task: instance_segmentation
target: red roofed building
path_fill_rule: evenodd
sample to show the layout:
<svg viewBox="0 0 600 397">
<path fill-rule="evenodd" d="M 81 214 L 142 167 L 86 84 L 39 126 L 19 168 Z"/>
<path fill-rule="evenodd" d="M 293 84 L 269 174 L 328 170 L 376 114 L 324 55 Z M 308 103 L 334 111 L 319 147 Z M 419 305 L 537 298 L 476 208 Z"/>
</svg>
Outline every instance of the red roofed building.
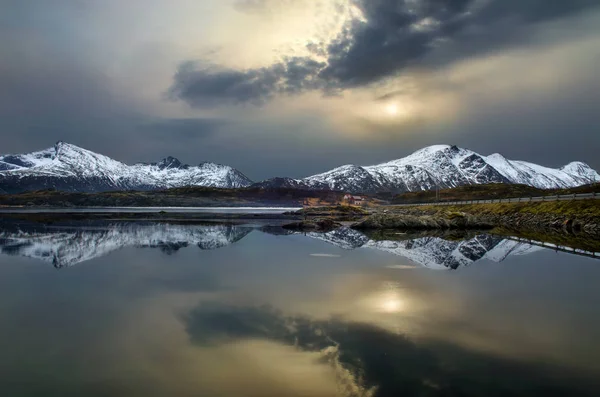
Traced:
<svg viewBox="0 0 600 397">
<path fill-rule="evenodd" d="M 351 205 L 358 205 L 360 206 L 365 204 L 366 203 L 366 199 L 364 197 L 360 196 L 356 196 L 348 194 L 347 194 L 343 197 L 344 201 Z"/>
</svg>

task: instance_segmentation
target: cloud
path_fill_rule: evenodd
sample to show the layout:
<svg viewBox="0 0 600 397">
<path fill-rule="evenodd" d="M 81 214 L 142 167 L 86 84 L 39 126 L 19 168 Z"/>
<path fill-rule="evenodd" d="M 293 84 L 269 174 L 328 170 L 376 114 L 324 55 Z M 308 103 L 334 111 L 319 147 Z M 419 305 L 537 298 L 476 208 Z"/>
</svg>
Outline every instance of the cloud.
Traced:
<svg viewBox="0 0 600 397">
<path fill-rule="evenodd" d="M 229 103 L 251 103 L 259 105 L 264 103 L 278 93 L 297 93 L 310 88 L 316 88 L 319 83 L 313 79 L 314 71 L 322 68 L 323 64 L 309 58 L 293 57 L 268 67 L 243 71 L 232 70 L 216 66 L 205 66 L 197 62 L 186 62 L 180 66 L 169 92 L 170 98 L 183 100 L 193 106 L 206 107 Z"/>
<path fill-rule="evenodd" d="M 435 67 L 478 53 L 486 53 L 507 45 L 518 45 L 518 40 L 526 36 L 534 24 L 564 17 L 599 5 L 597 1 L 587 0 L 564 1 L 560 0 L 491 0 L 487 1 L 465 0 L 355 0 L 349 3 L 356 7 L 359 15 L 349 20 L 336 38 L 329 42 L 310 41 L 305 45 L 311 55 L 286 58 L 267 67 L 243 70 L 233 70 L 212 66 L 206 67 L 196 62 L 184 62 L 176 73 L 170 93 L 172 98 L 182 100 L 195 107 L 206 107 L 230 103 L 250 103 L 260 105 L 280 94 L 294 94 L 309 90 L 319 90 L 330 93 L 351 88 L 367 86 L 397 75 L 410 66 Z M 260 1 L 246 1 L 238 4 L 242 9 L 257 12 L 268 9 L 270 2 Z"/>
<path fill-rule="evenodd" d="M 594 65 L 598 64 L 598 45 L 593 43 L 566 53 L 561 44 L 579 44 L 585 35 L 598 37 L 598 1 L 488 0 L 465 1 L 315 0 L 271 0 L 237 1 L 157 1 L 149 8 L 144 0 L 91 2 L 66 1 L 34 2 L 5 0 L 0 28 L 0 134 L 5 152 L 25 152 L 50 146 L 59 138 L 129 163 L 154 161 L 170 154 L 191 165 L 206 160 L 232 165 L 258 180 L 276 175 L 303 177 L 347 163 L 370 164 L 401 157 L 427 144 L 452 143 L 484 153 L 501 152 L 507 156 L 558 166 L 572 160 L 583 160 L 598 168 L 598 115 L 593 105 L 599 101 Z M 389 117 L 383 110 L 391 101 L 408 110 L 402 117 Z M 497 61 L 496 54 L 520 61 L 515 67 Z M 555 89 L 549 90 L 532 83 L 544 76 Z M 466 63 L 473 61 L 493 66 L 474 71 Z M 537 55 L 546 50 L 556 53 L 552 58 Z M 166 91 L 174 101 L 164 100 Z"/>
<path fill-rule="evenodd" d="M 234 6 L 238 11 L 248 13 L 254 13 L 269 12 L 273 7 L 284 8 L 298 4 L 307 1 L 305 0 L 243 0 L 239 0 L 234 3 Z"/>
</svg>

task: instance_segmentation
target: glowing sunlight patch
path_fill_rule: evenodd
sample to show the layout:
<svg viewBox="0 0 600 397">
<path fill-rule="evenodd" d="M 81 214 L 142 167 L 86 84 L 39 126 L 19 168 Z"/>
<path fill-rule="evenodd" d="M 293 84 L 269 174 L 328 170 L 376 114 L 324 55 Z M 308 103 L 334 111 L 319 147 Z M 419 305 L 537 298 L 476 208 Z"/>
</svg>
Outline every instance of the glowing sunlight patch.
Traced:
<svg viewBox="0 0 600 397">
<path fill-rule="evenodd" d="M 386 113 L 390 115 L 390 116 L 394 116 L 398 115 L 399 111 L 399 107 L 398 106 L 396 103 L 391 103 L 393 104 L 388 104 L 385 108 Z"/>
<path fill-rule="evenodd" d="M 402 297 L 400 292 L 396 289 L 386 289 L 386 290 L 375 293 L 362 299 L 361 302 L 365 307 L 375 312 L 391 314 L 405 312 L 407 309 L 407 301 Z"/>
</svg>

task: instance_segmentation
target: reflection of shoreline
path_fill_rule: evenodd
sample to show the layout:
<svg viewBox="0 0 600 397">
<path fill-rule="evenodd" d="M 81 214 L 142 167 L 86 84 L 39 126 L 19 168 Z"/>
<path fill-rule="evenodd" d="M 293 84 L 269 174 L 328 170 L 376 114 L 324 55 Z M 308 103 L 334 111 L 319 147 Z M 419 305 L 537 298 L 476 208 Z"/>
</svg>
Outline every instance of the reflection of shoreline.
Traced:
<svg viewBox="0 0 600 397">
<path fill-rule="evenodd" d="M 589 251 L 553 243 L 541 241 L 518 237 L 510 236 L 506 239 L 528 244 L 542 248 L 553 250 L 558 252 L 562 252 L 596 259 L 600 259 L 600 251 Z"/>
<path fill-rule="evenodd" d="M 259 229 L 232 224 L 214 224 L 192 225 L 164 223 L 102 223 L 96 222 L 81 226 L 59 226 L 34 224 L 6 223 L 0 224 L 0 253 L 35 258 L 51 264 L 58 268 L 67 267 L 103 256 L 125 247 L 158 248 L 169 255 L 185 247 L 196 246 L 203 250 L 217 249 L 236 243 L 254 230 L 274 235 L 284 235 L 297 234 L 278 227 L 263 227 Z M 536 245 L 499 236 L 486 234 L 473 234 L 464 236 L 435 234 L 402 235 L 395 239 L 391 236 L 381 240 L 376 240 L 350 228 L 342 228 L 326 233 L 305 233 L 308 237 L 319 240 L 346 250 L 365 248 L 384 252 L 405 258 L 422 267 L 433 269 L 456 269 L 484 259 L 500 262 L 510 256 L 530 254 L 545 249 Z"/>
</svg>

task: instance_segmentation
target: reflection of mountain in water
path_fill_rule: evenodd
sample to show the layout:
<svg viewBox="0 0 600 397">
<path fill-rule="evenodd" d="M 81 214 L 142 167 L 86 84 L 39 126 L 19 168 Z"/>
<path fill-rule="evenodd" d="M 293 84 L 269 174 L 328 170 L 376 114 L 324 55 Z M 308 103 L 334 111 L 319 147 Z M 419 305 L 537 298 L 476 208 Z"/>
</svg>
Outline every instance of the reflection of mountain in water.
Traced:
<svg viewBox="0 0 600 397">
<path fill-rule="evenodd" d="M 422 237 L 401 239 L 397 241 L 384 240 L 380 241 L 372 240 L 360 232 L 347 228 L 342 228 L 328 233 L 308 233 L 308 236 L 330 243 L 344 249 L 368 248 L 383 251 L 406 258 L 419 265 L 435 269 L 455 269 L 461 266 L 465 266 L 482 259 L 486 259 L 499 262 L 512 255 L 523 255 L 545 249 L 540 247 L 503 238 L 503 237 L 486 234 L 482 234 L 462 240 L 450 240 L 439 237 Z"/>
<path fill-rule="evenodd" d="M 90 227 L 53 227 L 14 225 L 0 225 L 0 253 L 36 258 L 51 263 L 58 268 L 73 265 L 106 255 L 116 250 L 129 246 L 157 248 L 170 255 L 182 248 L 195 245 L 203 250 L 217 249 L 239 241 L 252 231 L 251 227 L 232 225 L 185 225 L 165 224 L 121 223 Z M 487 259 L 499 262 L 509 256 L 526 254 L 544 249 L 539 247 L 502 238 L 502 237 L 483 234 L 461 240 L 452 240 L 441 237 L 400 235 L 392 240 L 374 240 L 359 232 L 348 228 L 341 228 L 328 233 L 307 233 L 309 237 L 320 240 L 347 250 L 366 248 L 382 251 L 404 257 L 422 266 L 437 269 L 453 269 L 470 264 L 481 259 Z M 277 235 L 291 233 L 281 228 L 261 228 L 263 232 Z"/>
<path fill-rule="evenodd" d="M 196 245 L 203 250 L 217 249 L 235 243 L 251 232 L 251 228 L 233 225 L 183 225 L 161 224 L 113 224 L 96 227 L 37 228 L 12 226 L 7 228 L 3 227 L 0 232 L 0 252 L 11 255 L 16 255 L 35 258 L 51 263 L 58 268 L 73 265 L 106 255 L 116 250 L 130 246 L 140 247 L 159 248 L 164 252 L 170 254 L 182 248 L 192 245 Z"/>
</svg>

